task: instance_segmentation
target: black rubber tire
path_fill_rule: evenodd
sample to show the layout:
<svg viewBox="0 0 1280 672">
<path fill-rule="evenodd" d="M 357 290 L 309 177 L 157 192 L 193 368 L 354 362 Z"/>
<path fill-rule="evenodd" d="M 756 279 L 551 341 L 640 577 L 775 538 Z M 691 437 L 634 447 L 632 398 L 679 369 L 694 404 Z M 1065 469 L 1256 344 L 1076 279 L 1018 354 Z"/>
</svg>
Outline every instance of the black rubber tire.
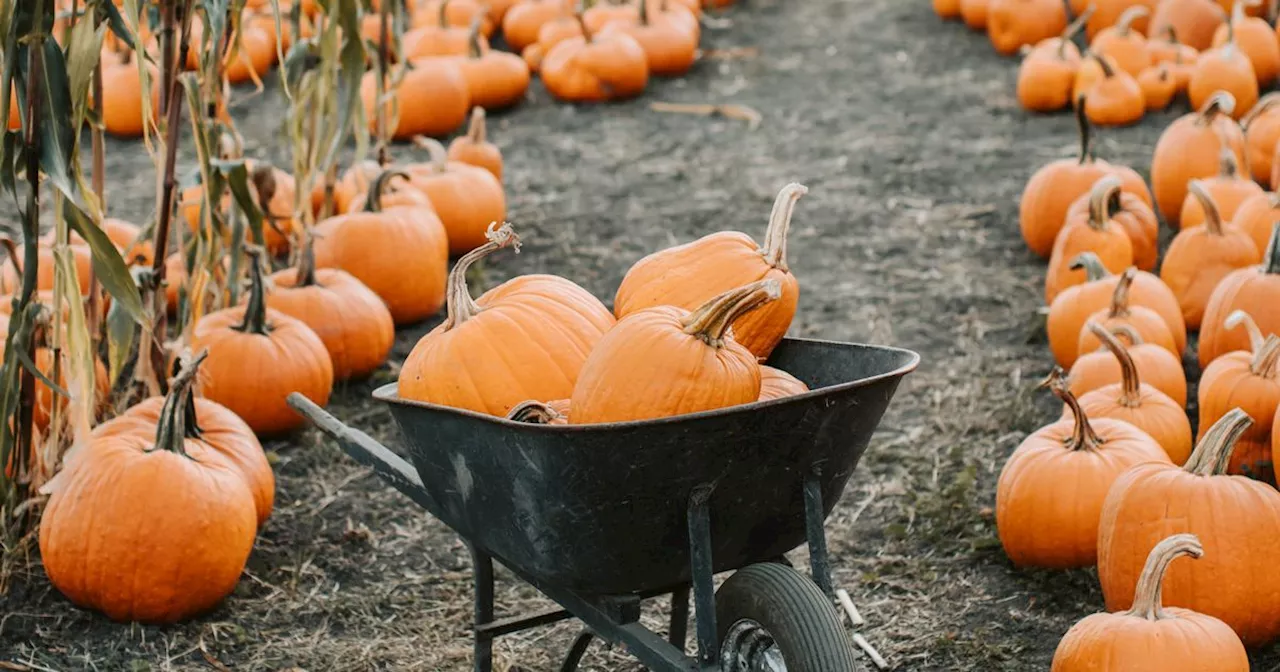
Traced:
<svg viewBox="0 0 1280 672">
<path fill-rule="evenodd" d="M 772 636 L 787 665 L 787 672 L 859 672 L 851 641 L 833 605 L 809 577 L 788 566 L 772 563 L 759 563 L 742 568 L 725 581 L 716 593 L 716 618 L 719 641 L 723 644 L 733 625 L 746 618 L 755 621 Z"/>
</svg>

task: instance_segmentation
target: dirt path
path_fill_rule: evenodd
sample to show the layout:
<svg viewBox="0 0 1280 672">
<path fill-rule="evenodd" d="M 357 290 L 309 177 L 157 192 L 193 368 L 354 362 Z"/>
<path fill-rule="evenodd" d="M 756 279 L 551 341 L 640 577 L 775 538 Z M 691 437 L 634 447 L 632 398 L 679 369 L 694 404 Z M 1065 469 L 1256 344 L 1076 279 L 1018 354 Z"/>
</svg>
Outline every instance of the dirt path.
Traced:
<svg viewBox="0 0 1280 672">
<path fill-rule="evenodd" d="M 919 350 L 925 362 L 904 386 L 828 527 L 839 583 L 850 590 L 869 623 L 865 633 L 900 670 L 1046 670 L 1055 645 L 1070 623 L 1102 606 L 1093 572 L 1015 572 L 999 550 L 990 510 L 997 470 L 1022 437 L 1054 416 L 1053 404 L 1032 387 L 1051 365 L 1040 324 L 1042 264 L 1023 249 L 1016 228 L 1016 203 L 1024 180 L 1038 164 L 1075 151 L 1070 118 L 1027 118 L 1012 97 L 1013 63 L 995 56 L 982 37 L 937 21 L 924 0 L 750 0 L 725 30 L 707 30 L 707 48 L 759 47 L 756 58 L 706 61 L 685 81 L 659 83 L 641 102 L 579 109 L 552 104 L 537 84 L 528 105 L 491 122 L 491 133 L 507 155 L 510 217 L 528 242 L 519 256 L 502 255 L 485 270 L 485 287 L 518 273 L 563 273 L 608 301 L 628 265 L 648 251 L 728 227 L 759 234 L 777 188 L 796 179 L 812 189 L 798 208 L 789 256 L 804 289 L 793 335 L 892 344 Z M 266 524 L 237 593 L 212 614 L 183 626 L 164 629 L 118 626 L 71 607 L 51 589 L 37 562 L 0 601 L 0 657 L 40 669 L 469 670 L 470 585 L 465 549 L 443 528 L 310 431 L 271 446 L 279 479 L 276 515 Z M 116 143 L 109 149 L 109 182 L 116 214 L 140 220 L 153 190 L 149 165 L 139 146 Z M 500 670 L 551 670 L 577 628 L 566 624 L 499 642 Z M 251 154 L 286 163 L 276 139 L 282 101 L 270 91 L 237 111 Z M 332 412 L 387 442 L 394 442 L 386 413 L 366 400 L 370 389 L 395 377 L 395 368 L 337 393 Z M 1101 133 L 1099 154 L 1146 171 L 1150 148 L 1173 114 L 1149 118 L 1140 128 Z M 740 103 L 761 111 L 765 122 L 755 131 L 736 121 L 655 114 L 646 105 L 652 100 Z M 540 606 L 536 594 L 504 582 L 498 596 L 501 616 Z M 623 654 L 596 647 L 583 669 L 634 670 Z M 401 334 L 394 357 L 402 360 L 427 325 Z M 1256 655 L 1255 669 L 1280 669 L 1280 652 Z"/>
</svg>

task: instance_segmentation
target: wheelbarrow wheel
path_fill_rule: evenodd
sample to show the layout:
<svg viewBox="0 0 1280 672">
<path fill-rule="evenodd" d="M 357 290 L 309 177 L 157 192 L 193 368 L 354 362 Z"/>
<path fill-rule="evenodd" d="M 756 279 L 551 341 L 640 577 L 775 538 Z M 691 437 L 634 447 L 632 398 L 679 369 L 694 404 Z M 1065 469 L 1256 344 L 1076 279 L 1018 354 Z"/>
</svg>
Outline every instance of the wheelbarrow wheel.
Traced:
<svg viewBox="0 0 1280 672">
<path fill-rule="evenodd" d="M 772 563 L 761 563 L 742 568 L 725 581 L 716 594 L 716 620 L 721 647 L 720 668 L 722 672 L 858 672 L 851 642 L 832 603 L 807 576 L 788 566 Z"/>
</svg>

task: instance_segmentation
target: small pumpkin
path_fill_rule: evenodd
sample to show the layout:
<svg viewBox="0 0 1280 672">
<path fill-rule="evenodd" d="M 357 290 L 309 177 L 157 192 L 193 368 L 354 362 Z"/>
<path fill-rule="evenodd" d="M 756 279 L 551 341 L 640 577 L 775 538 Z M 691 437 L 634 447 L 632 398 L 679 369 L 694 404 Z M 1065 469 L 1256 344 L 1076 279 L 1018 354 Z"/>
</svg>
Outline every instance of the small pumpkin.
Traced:
<svg viewBox="0 0 1280 672">
<path fill-rule="evenodd" d="M 241 23 L 239 30 L 239 43 L 233 48 L 229 45 L 224 56 L 224 74 L 228 82 L 234 85 L 252 81 L 259 82 L 276 62 L 277 54 L 276 34 L 273 26 L 269 31 L 260 23 L 249 21 Z"/>
<path fill-rule="evenodd" d="M 1191 426 L 1183 407 L 1161 391 L 1143 381 L 1135 363 L 1128 351 L 1110 331 L 1094 321 L 1086 327 L 1104 346 L 1119 363 L 1121 371 L 1121 381 L 1089 392 L 1079 399 L 1079 406 L 1091 418 L 1109 418 L 1127 422 L 1146 433 L 1160 445 L 1174 464 L 1183 464 L 1191 454 L 1193 443 Z M 1064 408 L 1064 420 L 1071 409 Z"/>
<path fill-rule="evenodd" d="M 465 29 L 478 21 L 480 34 L 487 38 L 493 34 L 497 26 L 490 18 L 486 7 L 476 0 L 427 0 L 418 4 L 412 14 L 411 26 L 415 28 L 420 26 L 439 22 Z"/>
<path fill-rule="evenodd" d="M 138 64 L 127 56 L 122 62 L 116 65 L 104 64 L 102 69 L 103 99 L 102 123 L 106 132 L 122 138 L 137 138 L 144 134 L 148 112 L 143 110 L 143 85 Z M 159 71 L 153 66 L 146 63 L 143 67 L 147 74 L 150 91 L 150 105 L 149 114 L 153 119 L 159 110 Z"/>
<path fill-rule="evenodd" d="M 76 605 L 101 611 L 113 620 L 171 624 L 211 609 L 235 588 L 252 548 L 257 527 L 257 513 L 252 492 L 239 470 L 201 442 L 187 439 L 182 401 L 194 375 L 193 371 L 174 380 L 164 411 L 150 438 L 131 432 L 83 437 L 86 443 L 51 486 L 52 493 L 40 521 L 39 542 L 44 569 L 53 585 Z"/>
<path fill-rule="evenodd" d="M 1235 102 L 1232 114 L 1237 120 L 1249 112 L 1259 99 L 1259 88 L 1257 75 L 1249 58 L 1236 41 L 1234 23 L 1227 23 L 1227 39 L 1223 44 L 1202 53 L 1192 71 L 1188 87 L 1188 95 L 1193 108 L 1201 108 L 1213 97 L 1224 91 L 1230 94 Z"/>
<path fill-rule="evenodd" d="M 628 34 L 638 42 L 646 54 L 649 74 L 662 77 L 674 77 L 683 75 L 691 69 L 697 58 L 700 31 L 696 20 L 690 21 L 688 12 L 683 9 L 654 9 L 651 0 L 640 0 L 637 4 L 637 17 L 634 21 L 623 19 L 607 23 L 597 34 L 602 37 L 615 32 Z"/>
<path fill-rule="evenodd" d="M 452 162 L 463 163 L 483 168 L 488 171 L 501 182 L 503 170 L 503 157 L 498 147 L 487 140 L 486 127 L 486 114 L 483 107 L 477 107 L 472 110 L 470 125 L 466 134 L 454 139 L 448 147 L 447 159 Z"/>
<path fill-rule="evenodd" d="M 960 0 L 961 19 L 969 29 L 979 32 L 985 32 L 987 28 L 988 12 L 990 0 Z"/>
<path fill-rule="evenodd" d="M 956 20 L 960 18 L 960 12 L 961 0 L 932 0 L 932 5 L 935 12 L 939 17 L 945 20 Z"/>
<path fill-rule="evenodd" d="M 570 423 L 583 424 L 635 421 L 707 411 L 758 401 L 761 390 L 761 373 L 754 354 L 735 339 L 730 328 L 738 319 L 782 296 L 779 280 L 771 278 L 759 280 L 716 296 L 691 312 L 668 304 L 631 312 L 602 338 L 585 362 L 571 398 Z"/>
<path fill-rule="evenodd" d="M 1122 612 L 1094 614 L 1074 624 L 1057 646 L 1050 672 L 1131 672 L 1136 670 L 1246 672 L 1250 669 L 1247 653 L 1238 637 L 1230 627 L 1216 618 L 1183 608 L 1164 608 L 1162 601 L 1164 579 L 1171 563 L 1180 557 L 1202 558 L 1205 549 L 1194 534 L 1176 534 L 1165 538 L 1151 549 L 1135 587 L 1132 607 Z"/>
<path fill-rule="evenodd" d="M 449 160 L 447 150 L 437 141 L 419 137 L 416 142 L 430 153 L 430 163 L 410 165 L 408 169 L 411 185 L 428 197 L 447 233 L 449 252 L 455 255 L 467 252 L 487 243 L 486 233 L 490 224 L 504 220 L 506 216 L 506 202 L 501 183 L 486 169 L 464 163 Z"/>
<path fill-rule="evenodd" d="M 1128 341 L 1127 352 L 1142 381 L 1167 395 L 1181 408 L 1187 404 L 1188 386 L 1181 360 L 1166 349 L 1144 341 L 1138 333 L 1127 325 L 1119 325 L 1111 329 L 1111 333 Z M 1070 370 L 1069 380 L 1071 392 L 1079 397 L 1105 386 L 1123 382 L 1123 374 L 1120 362 L 1106 345 L 1098 350 L 1083 354 L 1075 361 Z"/>
<path fill-rule="evenodd" d="M 1110 485 L 1130 467 L 1145 462 L 1171 464 L 1163 449 L 1142 431 L 1121 420 L 1089 418 L 1062 379 L 1061 370 L 1056 368 L 1044 384 L 1065 403 L 1072 416 L 1045 426 L 1025 438 L 1005 464 L 998 479 L 995 510 L 997 530 L 1006 555 L 1017 566 L 1061 569 L 1093 566 L 1097 561 L 1098 519 Z"/>
<path fill-rule="evenodd" d="M 1021 47 L 1035 44 L 1060 33 L 1069 24 L 1064 3 L 1060 0 L 990 0 L 987 12 L 986 28 L 990 39 L 997 52 L 1006 55 L 1014 55 Z"/>
<path fill-rule="evenodd" d="M 409 61 L 436 56 L 465 56 L 477 48 L 483 53 L 489 51 L 489 44 L 485 36 L 478 31 L 473 32 L 469 27 L 470 22 L 459 25 L 453 25 L 448 21 L 447 10 L 453 4 L 451 0 L 439 3 L 434 13 L 420 11 L 416 16 L 431 17 L 435 20 L 423 20 L 411 30 L 405 33 L 402 39 L 404 59 Z"/>
<path fill-rule="evenodd" d="M 1220 153 L 1220 171 L 1215 177 L 1193 180 L 1188 183 L 1189 192 L 1191 183 L 1198 182 L 1205 194 L 1216 204 L 1221 221 L 1231 221 L 1242 204 L 1251 198 L 1264 193 L 1263 189 L 1245 176 L 1240 175 L 1235 151 L 1224 147 Z M 1179 218 L 1180 226 L 1183 230 L 1204 225 L 1206 216 L 1201 197 L 1188 193 L 1181 210 Z"/>
<path fill-rule="evenodd" d="M 559 42 L 546 53 L 540 65 L 540 74 L 547 89 L 557 99 L 568 102 L 601 102 L 631 98 L 639 95 L 647 87 L 649 75 L 648 56 L 639 41 L 627 34 L 614 31 L 606 34 L 594 35 L 587 33 L 580 37 L 572 37 Z"/>
<path fill-rule="evenodd" d="M 585 362 L 614 324 L 613 316 L 593 296 L 565 279 L 548 276 L 527 276 L 514 278 L 474 301 L 468 292 L 465 275 L 472 264 L 497 250 L 518 245 L 519 239 L 509 224 L 489 231 L 489 241 L 459 258 L 448 278 L 448 318 L 420 339 L 404 363 L 399 379 L 398 394 L 404 398 L 504 417 L 516 406 L 527 399 L 562 399 L 570 397 Z"/>
<path fill-rule="evenodd" d="M 1214 35 L 1218 27 L 1226 22 L 1227 13 L 1212 0 L 1162 0 L 1154 9 L 1149 25 L 1148 35 L 1166 34 L 1171 28 L 1183 42 L 1200 51 L 1208 50 L 1212 45 Z"/>
<path fill-rule="evenodd" d="M 1167 63 L 1160 63 L 1147 68 L 1138 75 L 1137 81 L 1142 91 L 1147 111 L 1162 111 L 1167 109 L 1179 92 L 1178 82 L 1172 66 Z"/>
<path fill-rule="evenodd" d="M 757 280 L 774 279 L 780 282 L 780 296 L 766 306 L 743 316 L 734 327 L 735 339 L 762 360 L 766 359 L 784 336 L 794 316 L 799 295 L 799 285 L 789 269 L 786 254 L 786 243 L 796 202 L 809 191 L 803 185 L 792 183 L 782 188 L 774 202 L 763 244 L 758 246 L 751 237 L 741 232 L 729 231 L 714 233 L 692 242 L 648 255 L 631 267 L 623 278 L 615 297 L 614 311 L 619 320 L 638 311 L 669 304 L 691 312 L 715 297 Z"/>
<path fill-rule="evenodd" d="M 533 400 L 520 403 L 513 407 L 506 417 L 509 420 L 530 424 L 551 425 L 567 425 L 570 405 L 569 400 L 556 400 L 545 403 Z"/>
<path fill-rule="evenodd" d="M 465 124 L 472 104 L 468 81 L 456 61 L 439 58 L 428 58 L 411 61 L 398 67 L 405 71 L 389 73 L 388 81 L 399 83 L 386 96 L 386 117 L 397 121 L 391 135 L 396 139 L 406 139 L 417 135 L 442 136 L 451 133 Z M 375 69 L 363 75 L 360 94 L 366 117 L 371 131 L 377 131 L 378 115 L 375 109 L 378 74 Z"/>
<path fill-rule="evenodd" d="M 483 49 L 479 39 L 479 23 L 473 23 L 469 35 L 471 40 L 469 53 L 456 61 L 466 80 L 472 105 L 490 110 L 502 109 L 514 106 L 523 100 L 530 83 L 530 72 L 524 60 L 513 53 Z"/>
<path fill-rule="evenodd" d="M 1134 268 L 1130 268 L 1120 275 L 1119 280 L 1115 285 L 1108 308 L 1096 312 L 1087 319 L 1098 321 L 1106 329 L 1114 329 L 1122 324 L 1132 328 L 1145 340 L 1167 349 L 1176 356 L 1181 356 L 1181 351 L 1185 346 L 1185 331 L 1180 338 L 1174 335 L 1169 323 L 1161 313 L 1144 305 L 1136 305 L 1130 301 L 1130 290 L 1138 271 Z M 1080 332 L 1076 352 L 1090 352 L 1099 347 L 1100 341 L 1093 333 L 1086 329 Z"/>
<path fill-rule="evenodd" d="M 1231 16 L 1227 24 L 1219 26 L 1215 31 L 1213 43 L 1214 47 L 1221 47 L 1234 37 L 1236 45 L 1249 61 L 1254 71 L 1259 88 L 1271 88 L 1280 74 L 1280 45 L 1275 31 L 1265 19 L 1249 16 L 1244 12 L 1247 4 L 1261 4 L 1260 0 L 1235 0 Z"/>
<path fill-rule="evenodd" d="M 50 426 L 55 404 L 64 418 L 68 404 L 68 399 L 57 393 L 42 381 L 37 378 L 33 412 L 33 425 L 38 432 L 46 432 Z M 59 366 L 55 367 L 54 352 L 43 339 L 37 339 L 37 347 L 32 360 L 39 372 L 65 390 L 67 383 L 66 372 L 70 364 L 67 352 L 59 351 Z M 97 409 L 99 401 L 106 401 L 110 394 L 110 379 L 107 371 L 101 360 L 94 357 L 95 375 L 95 392 L 98 398 L 91 403 L 91 407 Z M 0 311 L 4 326 L 8 326 L 9 315 L 12 310 L 12 300 L 8 296 L 0 298 L 0 305 L 4 306 Z M 43 301 L 52 302 L 52 292 L 47 296 L 38 297 Z M 0 342 L 0 356 L 5 350 L 8 342 Z"/>
<path fill-rule="evenodd" d="M 1210 178 L 1219 174 L 1221 169 L 1221 154 L 1224 147 L 1232 151 L 1241 163 L 1244 159 L 1244 140 L 1242 131 L 1229 114 L 1235 102 L 1230 94 L 1222 93 L 1213 97 L 1197 111 L 1180 117 L 1165 129 L 1157 142 L 1151 164 L 1151 182 L 1158 209 L 1167 224 L 1177 229 L 1182 206 L 1187 197 L 1187 184 L 1194 179 Z"/>
<path fill-rule="evenodd" d="M 1250 341 L 1245 334 L 1224 329 L 1225 319 L 1239 309 L 1254 317 L 1263 334 L 1280 334 L 1280 295 L 1280 222 L 1273 227 L 1273 232 L 1261 264 L 1231 272 L 1217 284 L 1206 306 L 1201 329 L 1198 349 L 1201 366 L 1205 367 L 1216 358 L 1233 351 L 1247 349 Z"/>
<path fill-rule="evenodd" d="M 808 392 L 809 389 L 807 385 L 787 372 L 777 368 L 762 365 L 760 368 L 761 372 L 761 390 L 758 400 L 765 401 L 785 398 Z"/>
<path fill-rule="evenodd" d="M 1106 204 L 1106 212 L 1111 221 L 1125 231 L 1131 242 L 1134 253 L 1134 263 L 1139 269 L 1147 271 L 1154 270 L 1158 259 L 1158 240 L 1159 236 L 1158 221 L 1150 206 L 1138 196 L 1128 191 L 1113 191 Z M 1090 216 L 1091 200 L 1091 192 L 1080 196 L 1070 207 L 1064 221 L 1064 227 L 1076 224 L 1085 224 Z"/>
<path fill-rule="evenodd" d="M 502 21 L 503 39 L 513 51 L 519 52 L 538 41 L 539 31 L 544 24 L 556 19 L 566 13 L 572 13 L 575 0 L 526 0 L 509 9 Z"/>
<path fill-rule="evenodd" d="M 1143 34 L 1133 26 L 1134 22 L 1150 15 L 1150 10 L 1147 6 L 1139 4 L 1130 7 L 1121 14 L 1113 25 L 1099 31 L 1091 40 L 1090 50 L 1098 54 L 1110 57 L 1120 69 L 1135 77 L 1145 69 L 1152 65 L 1152 59 L 1146 45 L 1146 40 Z"/>
<path fill-rule="evenodd" d="M 1191 65 L 1198 59 L 1199 51 L 1193 47 L 1183 43 L 1178 40 L 1176 29 L 1168 25 L 1161 33 L 1147 33 L 1148 39 L 1146 44 L 1148 51 L 1151 56 L 1153 64 L 1166 63 Z"/>
<path fill-rule="evenodd" d="M 1107 56 L 1097 56 L 1091 53 L 1085 62 L 1096 62 L 1102 72 L 1102 77 L 1089 86 L 1085 100 L 1085 112 L 1091 123 L 1102 126 L 1121 126 L 1135 123 L 1141 119 L 1146 109 L 1146 102 L 1141 87 L 1133 76 L 1123 70 L 1112 67 Z M 1081 78 L 1078 72 L 1077 81 Z"/>
<path fill-rule="evenodd" d="M 1274 190 L 1280 187 L 1274 180 L 1274 158 L 1280 139 L 1280 93 L 1269 93 L 1262 97 L 1250 112 L 1240 121 L 1244 129 L 1247 163 L 1250 175 L 1259 184 Z"/>
<path fill-rule="evenodd" d="M 1206 548 L 1203 560 L 1169 568 L 1163 587 L 1164 600 L 1220 619 L 1229 625 L 1247 645 L 1263 644 L 1280 634 L 1280 574 L 1274 572 L 1274 559 L 1280 552 L 1280 537 L 1272 532 L 1280 527 L 1280 493 L 1270 486 L 1244 477 L 1224 475 L 1234 443 L 1252 421 L 1247 414 L 1235 408 L 1204 435 L 1184 467 L 1152 462 L 1135 466 L 1114 482 L 1102 512 L 1098 533 L 1098 576 L 1109 612 L 1131 608 L 1134 602 L 1144 554 L 1169 533 L 1188 533 L 1198 535 Z"/>
<path fill-rule="evenodd" d="M 1084 283 L 1089 278 L 1083 269 L 1073 268 L 1071 262 L 1084 252 L 1093 252 L 1104 267 L 1113 272 L 1121 272 L 1134 264 L 1133 245 L 1126 231 L 1111 220 L 1107 205 L 1113 196 L 1119 196 L 1121 184 L 1119 178 L 1109 174 L 1097 181 L 1090 191 L 1090 206 L 1088 216 L 1082 219 L 1068 221 L 1057 236 L 1046 273 L 1045 288 L 1046 303 L 1052 304 L 1057 295 L 1067 287 Z"/>
<path fill-rule="evenodd" d="M 297 428 L 305 421 L 286 403 L 286 396 L 297 391 L 321 406 L 327 403 L 333 386 L 333 371 L 331 359 L 321 339 L 302 321 L 267 308 L 258 250 L 251 250 L 251 287 L 246 304 L 216 311 L 202 316 L 192 330 L 192 348 L 208 348 L 209 355 L 201 377 L 202 395 L 236 412 L 257 434 L 278 434 Z"/>
<path fill-rule="evenodd" d="M 1019 69 L 1016 87 L 1016 95 L 1023 108 L 1035 112 L 1053 112 L 1066 108 L 1072 101 L 1072 90 L 1081 60 L 1080 52 L 1070 38 L 1084 25 L 1079 17 L 1058 37 L 1044 40 L 1026 52 Z"/>
<path fill-rule="evenodd" d="M 1077 105 L 1076 116 L 1080 134 L 1080 149 L 1077 158 L 1055 160 L 1039 168 L 1028 181 L 1021 195 L 1019 210 L 1020 230 L 1029 248 L 1038 255 L 1048 257 L 1053 249 L 1055 240 L 1065 221 L 1065 215 L 1072 202 L 1081 195 L 1087 194 L 1096 182 L 1108 173 L 1107 164 L 1094 160 L 1090 145 L 1091 135 L 1088 121 L 1084 113 L 1084 105 Z"/>
<path fill-rule="evenodd" d="M 1231 458 L 1228 471 L 1270 481 L 1274 480 L 1273 457 L 1271 442 L 1272 420 L 1280 407 L 1280 337 L 1274 334 L 1264 337 L 1248 313 L 1238 310 L 1229 316 L 1223 326 L 1230 331 L 1243 326 L 1252 343 L 1250 349 L 1231 352 L 1217 358 L 1204 369 L 1198 389 L 1200 427 L 1202 434 L 1235 407 L 1239 407 L 1258 421 L 1240 434 Z"/>
<path fill-rule="evenodd" d="M 38 244 L 37 284 L 36 291 L 53 290 L 55 277 L 55 261 L 53 245 L 48 244 Z M 92 254 L 87 245 L 70 244 L 69 247 L 76 265 L 77 277 L 82 295 L 88 295 L 92 263 Z M 0 267 L 0 293 L 11 294 L 20 290 L 22 283 L 19 269 L 23 266 L 23 256 L 11 257 L 9 262 Z"/>
<path fill-rule="evenodd" d="M 550 49 L 563 40 L 583 36 L 583 25 L 578 15 L 567 12 L 541 25 L 538 32 L 536 41 L 523 49 L 521 55 L 532 73 L 539 71 L 543 59 Z"/>
<path fill-rule="evenodd" d="M 1246 233 L 1252 240 L 1259 251 L 1266 250 L 1274 223 L 1280 220 L 1280 193 L 1272 191 L 1253 195 L 1240 205 L 1231 221 L 1231 223 Z M 1280 172 L 1280 161 L 1274 164 L 1276 172 Z"/>
<path fill-rule="evenodd" d="M 363 211 L 352 212 L 325 220 L 317 225 L 313 234 L 316 266 L 321 269 L 332 268 L 344 271 L 366 286 L 385 302 L 396 324 L 415 323 L 437 313 L 444 304 L 449 242 L 444 225 L 431 207 L 421 205 L 395 207 L 384 210 L 381 198 L 393 178 L 407 176 L 404 171 L 390 170 L 375 178 Z"/>
<path fill-rule="evenodd" d="M 1189 186 L 1191 195 L 1201 203 L 1200 210 L 1205 215 L 1205 225 L 1192 228 L 1185 228 L 1176 235 L 1167 252 L 1160 273 L 1161 278 L 1177 296 L 1188 328 L 1199 329 L 1205 308 L 1217 284 L 1232 271 L 1260 263 L 1261 255 L 1249 235 L 1234 225 L 1223 223 L 1214 200 L 1203 181 L 1193 180 Z"/>
</svg>

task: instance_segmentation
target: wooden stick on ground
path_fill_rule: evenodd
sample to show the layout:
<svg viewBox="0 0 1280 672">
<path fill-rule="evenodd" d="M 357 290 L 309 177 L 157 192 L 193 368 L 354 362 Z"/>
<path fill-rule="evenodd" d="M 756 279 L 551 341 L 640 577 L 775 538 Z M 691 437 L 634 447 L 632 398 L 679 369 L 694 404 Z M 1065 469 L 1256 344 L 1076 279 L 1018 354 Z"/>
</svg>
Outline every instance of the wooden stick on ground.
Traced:
<svg viewBox="0 0 1280 672">
<path fill-rule="evenodd" d="M 650 106 L 653 111 L 664 113 L 681 114 L 701 116 L 717 116 L 746 122 L 750 128 L 754 129 L 759 126 L 763 118 L 759 112 L 747 106 L 734 104 L 706 104 L 655 102 Z"/>
</svg>

